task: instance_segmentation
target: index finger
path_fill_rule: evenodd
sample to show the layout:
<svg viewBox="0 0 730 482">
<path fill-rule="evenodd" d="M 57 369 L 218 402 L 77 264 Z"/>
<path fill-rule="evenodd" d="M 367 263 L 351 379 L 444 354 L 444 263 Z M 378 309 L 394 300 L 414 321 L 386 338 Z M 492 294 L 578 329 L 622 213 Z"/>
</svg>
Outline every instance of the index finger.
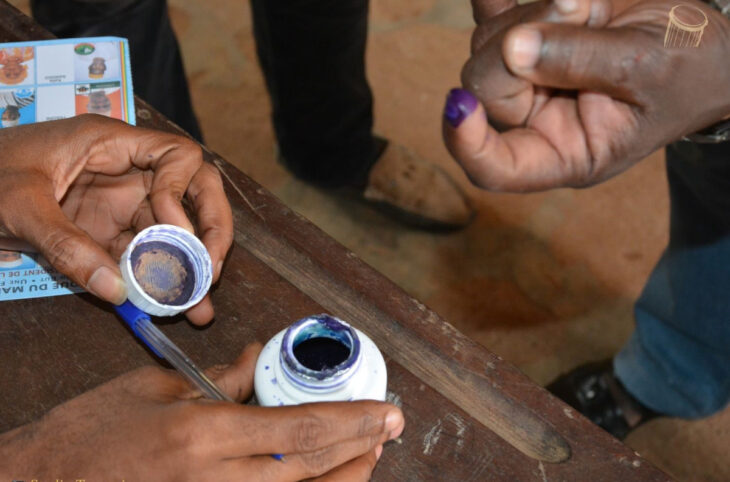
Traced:
<svg viewBox="0 0 730 482">
<path fill-rule="evenodd" d="M 172 136 L 176 139 L 159 138 L 136 158 L 134 164 L 139 166 L 140 157 L 144 159 L 156 158 L 157 160 L 152 167 L 154 171 L 151 188 L 148 195 L 154 216 L 158 222 L 177 225 L 194 233 L 194 229 L 184 210 L 181 202 L 194 176 L 200 168 L 203 162 L 201 148 L 194 142 L 178 136 Z"/>
<path fill-rule="evenodd" d="M 202 435 L 211 437 L 210 443 L 221 457 L 239 457 L 248 455 L 289 454 L 313 452 L 342 442 L 364 438 L 371 438 L 380 434 L 399 434 L 404 424 L 402 412 L 396 407 L 387 403 L 372 401 L 334 402 L 305 404 L 294 406 L 268 407 L 242 406 L 231 404 L 219 404 L 208 409 L 220 410 L 219 416 L 206 416 L 206 434 Z"/>
<path fill-rule="evenodd" d="M 479 24 L 506 11 L 511 9 L 518 5 L 517 0 L 472 0 L 473 15 L 476 23 Z"/>
<path fill-rule="evenodd" d="M 541 133 L 533 129 L 523 128 L 513 128 L 501 134 L 488 123 L 483 108 L 474 100 L 472 109 L 456 127 L 444 121 L 443 128 L 444 140 L 450 153 L 460 164 L 472 182 L 479 187 L 493 191 L 512 192 L 538 191 L 573 184 L 577 176 L 573 163 L 564 160 L 561 152 Z M 464 100 L 474 99 L 463 92 Z"/>
<path fill-rule="evenodd" d="M 224 260 L 233 240 L 233 220 L 231 208 L 223 188 L 223 184 L 219 171 L 210 163 L 204 162 L 194 176 L 187 191 L 187 196 L 190 200 L 194 209 L 198 226 L 199 236 L 210 254 L 213 266 L 213 283 L 218 280 Z"/>
<path fill-rule="evenodd" d="M 87 171 L 115 175 L 121 174 L 132 168 L 153 171 L 152 183 L 148 188 L 150 203 L 156 222 L 172 224 L 194 232 L 192 225 L 185 214 L 181 201 L 193 177 L 203 162 L 201 149 L 196 143 L 184 137 L 151 129 L 132 126 L 120 121 L 97 116 L 89 116 L 79 121 L 81 125 L 93 130 L 102 141 L 91 154 L 86 166 Z M 105 136 L 99 135 L 102 130 Z"/>
</svg>

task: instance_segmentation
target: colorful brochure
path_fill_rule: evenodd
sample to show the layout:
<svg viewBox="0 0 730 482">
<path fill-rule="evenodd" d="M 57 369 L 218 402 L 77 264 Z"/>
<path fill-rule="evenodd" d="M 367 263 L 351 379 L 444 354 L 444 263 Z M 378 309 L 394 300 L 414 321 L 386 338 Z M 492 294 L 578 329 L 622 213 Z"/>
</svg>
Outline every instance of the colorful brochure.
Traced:
<svg viewBox="0 0 730 482">
<path fill-rule="evenodd" d="M 0 43 L 0 122 L 2 128 L 66 118 L 85 113 L 93 113 L 112 117 L 135 125 L 134 102 L 128 44 L 126 39 L 115 37 L 66 39 L 12 43 Z M 37 254 L 0 250 L 0 301 L 16 299 L 63 295 L 84 290 L 59 273 Z"/>
</svg>

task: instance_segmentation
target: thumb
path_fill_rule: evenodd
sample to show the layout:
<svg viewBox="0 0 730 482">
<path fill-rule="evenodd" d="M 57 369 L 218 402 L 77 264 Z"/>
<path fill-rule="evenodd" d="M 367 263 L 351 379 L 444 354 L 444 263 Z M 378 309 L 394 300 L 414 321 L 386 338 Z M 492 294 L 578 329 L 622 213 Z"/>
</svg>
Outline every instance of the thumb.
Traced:
<svg viewBox="0 0 730 482">
<path fill-rule="evenodd" d="M 636 82 L 651 64 L 661 58 L 661 44 L 655 45 L 655 38 L 646 32 L 624 28 L 598 29 L 572 25 L 549 23 L 529 23 L 512 28 L 505 36 L 502 52 L 506 67 L 516 75 L 537 85 L 562 89 L 597 91 L 631 103 Z"/>
<path fill-rule="evenodd" d="M 127 297 L 126 287 L 117 264 L 103 248 L 67 218 L 52 195 L 43 195 L 33 192 L 34 208 L 30 210 L 24 209 L 12 209 L 4 215 L 5 226 L 18 237 L 28 241 L 60 272 L 97 297 L 115 304 L 122 304 Z"/>
</svg>

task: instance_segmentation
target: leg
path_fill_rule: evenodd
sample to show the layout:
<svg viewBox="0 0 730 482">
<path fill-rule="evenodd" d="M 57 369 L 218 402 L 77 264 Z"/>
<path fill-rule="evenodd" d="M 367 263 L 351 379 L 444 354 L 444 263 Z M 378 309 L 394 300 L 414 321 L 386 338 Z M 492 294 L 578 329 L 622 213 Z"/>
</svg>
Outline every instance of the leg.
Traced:
<svg viewBox="0 0 730 482">
<path fill-rule="evenodd" d="M 251 0 L 258 55 L 272 102 L 274 126 L 283 160 L 292 173 L 304 180 L 325 187 L 366 186 L 368 172 L 377 158 L 379 147 L 372 133 L 372 95 L 365 77 L 365 48 L 367 32 L 368 0 Z"/>
<path fill-rule="evenodd" d="M 38 22 L 59 37 L 118 36 L 127 38 L 129 43 L 135 93 L 179 125 L 199 141 L 202 137 L 191 103 L 186 79 L 177 41 L 170 23 L 165 0 L 30 0 L 34 16 Z"/>
<path fill-rule="evenodd" d="M 335 188 L 344 187 L 355 188 L 360 197 L 405 222 L 429 228 L 460 228 L 471 222 L 473 212 L 467 198 L 457 185 L 443 170 L 417 157 L 401 146 L 388 146 L 385 140 L 372 136 L 372 95 L 365 76 L 365 51 L 367 32 L 368 0 L 251 0 L 258 55 L 272 101 L 274 126 L 283 162 L 295 176 L 320 187 Z"/>
<path fill-rule="evenodd" d="M 667 166 L 670 186 L 671 206 L 670 244 L 651 276 L 635 308 L 636 332 L 613 362 L 617 376 L 632 395 L 651 409 L 669 415 L 690 418 L 707 416 L 724 408 L 730 399 L 730 144 L 703 145 L 681 142 L 667 148 Z"/>
</svg>

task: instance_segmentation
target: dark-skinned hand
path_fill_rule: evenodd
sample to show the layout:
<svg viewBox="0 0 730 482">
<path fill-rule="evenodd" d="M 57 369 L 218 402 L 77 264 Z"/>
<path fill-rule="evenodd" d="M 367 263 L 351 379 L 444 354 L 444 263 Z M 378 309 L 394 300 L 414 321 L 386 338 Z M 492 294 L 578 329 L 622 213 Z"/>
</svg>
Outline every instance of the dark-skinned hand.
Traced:
<svg viewBox="0 0 730 482">
<path fill-rule="evenodd" d="M 402 412 L 393 405 L 372 401 L 321 403 L 266 408 L 204 399 L 176 372 L 155 367 L 145 367 L 121 376 L 55 408 L 38 421 L 0 435 L 0 480 L 68 480 L 189 481 L 294 481 L 302 479 L 364 481 L 368 480 L 386 441 L 398 437 L 404 428 Z M 232 365 L 210 369 L 208 373 L 227 394 L 239 403 L 251 397 L 255 363 L 262 345 L 248 346 Z M 284 454 L 283 462 L 270 457 L 273 453 Z"/>
<path fill-rule="evenodd" d="M 4 156 L 0 172 L 0 247 L 7 249 L 26 249 L 28 244 L 43 255 L 55 268 L 98 297 L 116 304 L 126 300 L 126 289 L 118 268 L 118 259 L 135 234 L 149 225 L 160 223 L 173 224 L 194 232 L 194 228 L 185 213 L 181 202 L 186 196 L 195 212 L 198 234 L 210 253 L 214 268 L 214 282 L 218 279 L 225 256 L 232 242 L 232 215 L 217 169 L 203 162 L 201 148 L 190 139 L 158 131 L 131 126 L 119 121 L 96 115 L 85 115 L 69 119 L 15 127 L 0 130 L 0 141 Z M 208 296 L 185 314 L 194 324 L 208 323 L 215 313 Z"/>
<path fill-rule="evenodd" d="M 478 25 L 472 40 L 473 53 L 461 74 L 465 90 L 453 90 L 447 101 L 443 129 L 447 147 L 477 186 L 496 191 L 533 191 L 565 186 L 580 187 L 601 182 L 619 173 L 662 146 L 730 115 L 730 21 L 704 3 L 691 0 L 681 2 L 702 9 L 709 21 L 698 48 L 664 48 L 664 38 L 672 2 L 664 0 L 586 0 L 543 2 L 518 6 L 511 0 L 473 0 Z"/>
</svg>

